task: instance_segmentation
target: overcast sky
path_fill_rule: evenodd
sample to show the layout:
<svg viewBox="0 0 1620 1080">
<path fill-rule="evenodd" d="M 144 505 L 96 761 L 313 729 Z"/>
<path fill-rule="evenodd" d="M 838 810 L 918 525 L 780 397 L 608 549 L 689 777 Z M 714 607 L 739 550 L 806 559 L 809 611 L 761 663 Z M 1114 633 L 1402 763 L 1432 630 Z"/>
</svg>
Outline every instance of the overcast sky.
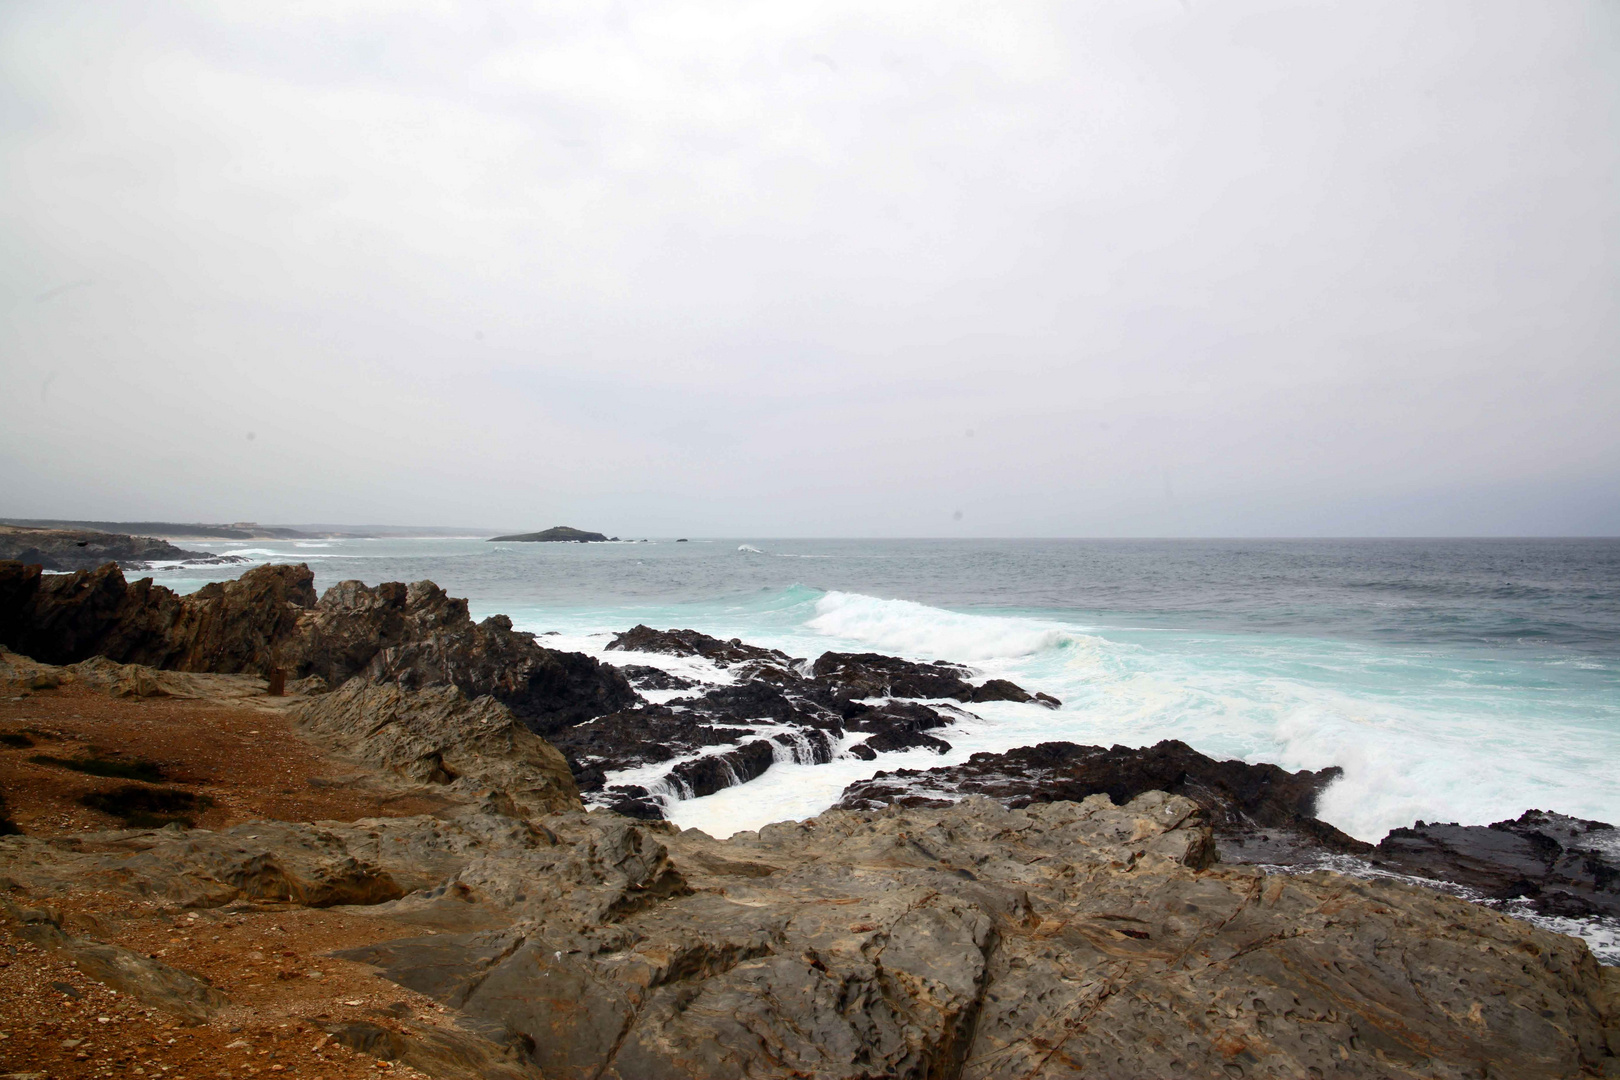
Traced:
<svg viewBox="0 0 1620 1080">
<path fill-rule="evenodd" d="M 1620 534 L 1620 3 L 1128 0 L 1117 3 L 439 3 L 0 2 L 0 514 L 12 516 L 582 527 L 635 535 L 1211 535 Z"/>
</svg>

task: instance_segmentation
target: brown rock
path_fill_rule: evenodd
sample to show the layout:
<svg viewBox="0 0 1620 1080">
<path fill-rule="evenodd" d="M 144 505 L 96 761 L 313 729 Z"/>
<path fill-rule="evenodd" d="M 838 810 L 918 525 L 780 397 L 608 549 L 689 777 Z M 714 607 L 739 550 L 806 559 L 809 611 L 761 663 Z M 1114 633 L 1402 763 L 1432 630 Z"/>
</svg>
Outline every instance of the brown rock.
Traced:
<svg viewBox="0 0 1620 1080">
<path fill-rule="evenodd" d="M 17 838 L 0 840 L 0 869 L 18 893 L 37 895 L 88 886 L 140 895 L 231 894 L 254 861 L 282 866 L 288 881 L 336 880 L 345 866 L 408 891 L 395 901 L 348 891 L 358 909 L 442 931 L 344 952 L 460 1013 L 460 1027 L 489 1040 L 467 1051 L 475 1061 L 563 1078 L 1184 1077 L 1283 1076 L 1544 1078 L 1614 1074 L 1615 990 L 1582 943 L 1429 890 L 1320 872 L 1292 877 L 1215 864 L 1210 825 L 1192 800 L 1154 791 L 1117 807 L 1105 796 L 1012 809 L 978 797 L 941 809 L 838 811 L 721 840 L 599 813 L 556 815 L 528 822 L 470 809 L 433 818 L 376 819 L 351 826 L 263 823 L 219 833 L 85 835 L 76 849 Z M 335 1025 L 345 1042 L 430 1069 L 455 1067 L 407 1057 L 400 1034 Z M 336 894 L 301 887 L 292 902 L 325 902 Z"/>
<path fill-rule="evenodd" d="M 369 766 L 384 769 L 419 782 L 447 785 L 469 797 L 492 789 L 525 816 L 580 809 L 579 795 L 567 763 L 556 749 L 521 725 L 507 708 L 486 695 L 470 701 L 455 686 L 443 686 L 414 691 L 353 679 L 335 691 L 298 703 L 290 711 L 301 727 L 318 742 Z"/>
</svg>

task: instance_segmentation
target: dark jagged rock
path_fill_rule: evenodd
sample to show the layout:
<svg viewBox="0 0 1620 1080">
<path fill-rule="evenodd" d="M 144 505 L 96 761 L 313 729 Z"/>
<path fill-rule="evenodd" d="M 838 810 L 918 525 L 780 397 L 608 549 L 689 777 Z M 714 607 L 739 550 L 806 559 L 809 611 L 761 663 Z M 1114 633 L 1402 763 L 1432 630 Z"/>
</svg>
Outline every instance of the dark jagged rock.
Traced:
<svg viewBox="0 0 1620 1080">
<path fill-rule="evenodd" d="M 952 699 L 963 702 L 1033 701 L 1054 709 L 1062 703 L 1046 694 L 1032 695 L 1008 680 L 992 679 L 977 687 L 966 681 L 971 669 L 952 663 L 915 661 L 873 653 L 853 654 L 828 652 L 818 658 L 812 668 L 812 676 L 835 695 L 851 698 L 895 697 L 901 698 Z"/>
<path fill-rule="evenodd" d="M 670 705 L 688 708 L 721 722 L 735 723 L 750 720 L 766 719 L 781 723 L 820 728 L 829 727 L 842 728 L 839 718 L 806 698 L 786 692 L 783 688 L 762 682 L 747 682 L 710 689 L 700 696 L 675 699 Z"/>
<path fill-rule="evenodd" d="M 670 777 L 682 787 L 687 797 L 702 797 L 756 778 L 764 773 L 776 760 L 776 749 L 772 743 L 762 739 L 754 739 L 725 754 L 710 755 L 677 765 L 671 772 Z"/>
<path fill-rule="evenodd" d="M 943 754 L 951 748 L 949 742 L 923 733 L 944 726 L 949 722 L 948 718 L 933 709 L 918 703 L 891 701 L 876 707 L 853 701 L 845 706 L 844 715 L 848 730 L 872 733 L 870 737 L 850 748 L 850 753 L 864 760 L 874 760 L 877 753 L 916 748 L 927 748 Z"/>
<path fill-rule="evenodd" d="M 636 690 L 688 690 L 699 686 L 696 682 L 648 665 L 630 664 L 626 665 L 615 665 Z"/>
<path fill-rule="evenodd" d="M 554 651 L 538 645 L 534 634 L 514 630 L 509 618 L 501 614 L 473 624 L 464 599 L 450 597 L 434 582 L 388 583 L 372 587 L 350 580 L 331 587 L 280 653 L 280 663 L 299 677 L 318 676 L 334 684 L 359 671 L 373 682 L 394 684 L 409 690 L 452 684 L 471 698 L 488 694 L 506 706 L 532 730 L 543 735 L 634 703 L 637 696 L 617 670 L 582 654 Z"/>
<path fill-rule="evenodd" d="M 897 697 L 970 700 L 974 689 L 966 680 L 969 670 L 961 665 L 913 661 L 871 653 L 851 654 L 828 652 L 817 659 L 811 671 L 815 678 L 838 694 L 852 698 Z"/>
<path fill-rule="evenodd" d="M 0 561 L 0 642 L 17 652 L 47 663 L 67 664 L 102 655 L 117 662 L 180 670 L 224 673 L 261 672 L 275 665 L 277 649 L 296 635 L 301 613 L 315 603 L 312 574 L 306 566 L 259 566 L 234 581 L 212 583 L 184 598 L 146 578 L 128 583 L 115 563 L 63 576 L 42 576 L 38 568 Z"/>
<path fill-rule="evenodd" d="M 464 600 L 449 597 L 433 582 L 371 586 L 351 581 L 334 585 L 317 603 L 311 571 L 304 565 L 255 567 L 234 581 L 212 583 L 184 598 L 145 579 L 127 583 L 116 565 L 59 577 L 42 577 L 38 568 L 0 561 L 0 644 L 47 663 L 68 664 L 99 655 L 115 661 L 183 671 L 260 674 L 279 667 L 300 678 L 315 676 L 334 686 L 356 675 L 410 689 L 453 684 L 470 698 L 492 695 L 540 735 L 636 703 L 636 695 L 619 671 L 587 656 L 542 648 L 531 634 L 515 631 L 505 615 L 472 623 Z"/>
<path fill-rule="evenodd" d="M 639 623 L 630 630 L 616 635 L 607 646 L 607 650 L 646 652 L 683 657 L 695 656 L 704 658 L 722 668 L 749 661 L 789 666 L 799 662 L 779 651 L 745 644 L 738 639 L 726 641 L 689 629 L 656 630 Z"/>
<path fill-rule="evenodd" d="M 847 753 L 868 761 L 880 753 L 926 748 L 940 754 L 951 749 L 948 741 L 924 732 L 947 725 L 951 718 L 908 698 L 1033 702 L 1055 708 L 1056 698 L 1030 694 L 1010 681 L 993 679 L 977 687 L 966 681 L 971 669 L 959 665 L 913 661 L 876 654 L 825 654 L 812 666 L 779 651 L 713 637 L 691 629 L 656 630 L 640 625 L 613 637 L 609 650 L 647 652 L 708 660 L 734 681 L 660 706 L 604 717 L 587 727 L 553 736 L 573 766 L 587 800 L 647 819 L 661 814 L 660 797 L 683 796 L 723 779 L 730 783 L 745 782 L 770 764 L 756 747 L 743 757 L 738 731 L 771 738 L 797 761 L 823 761 L 846 731 L 868 734 L 848 747 Z M 611 784 L 609 773 L 692 757 L 707 749 L 704 761 L 681 764 L 681 770 L 701 773 L 703 783 L 692 783 L 674 765 L 661 779 L 657 798 L 641 784 Z M 659 685 L 659 675 L 641 675 L 650 687 Z M 737 747 L 714 755 L 712 748 L 735 742 Z M 888 698 L 877 707 L 859 699 Z M 783 731 L 761 731 L 759 724 L 772 724 Z"/>
<path fill-rule="evenodd" d="M 612 713 L 553 734 L 549 740 L 568 758 L 582 792 L 602 791 L 603 773 L 675 759 L 706 747 L 729 745 L 753 736 L 752 729 L 719 725 L 711 717 L 665 705 L 653 705 Z"/>
<path fill-rule="evenodd" d="M 507 535 L 490 538 L 490 542 L 604 542 L 609 539 L 605 534 L 587 531 L 564 526 L 559 526 L 533 533 Z"/>
<path fill-rule="evenodd" d="M 85 529 L 26 527 L 0 524 L 0 558 L 38 565 L 49 571 L 73 571 L 94 569 L 112 560 L 125 569 L 147 569 L 152 562 L 170 562 L 203 565 L 239 563 L 248 561 L 242 557 L 184 550 L 160 539 Z"/>
<path fill-rule="evenodd" d="M 1291 774 L 1274 765 L 1214 760 L 1178 741 L 1168 740 L 1147 748 L 1089 746 L 1053 741 L 1000 754 L 978 753 L 961 765 L 881 773 L 845 788 L 839 807 L 870 810 L 884 805 L 943 806 L 971 794 L 985 795 L 1013 808 L 1060 800 L 1079 801 L 1096 794 L 1106 794 L 1116 802 L 1126 802 L 1142 792 L 1160 790 L 1189 797 L 1209 814 L 1223 848 L 1272 831 L 1298 836 L 1313 846 L 1337 852 L 1366 853 L 1372 848 L 1314 817 L 1318 793 L 1343 773 L 1337 768 Z"/>
<path fill-rule="evenodd" d="M 1585 820 L 1532 809 L 1518 818 L 1481 826 L 1417 822 L 1413 828 L 1393 829 L 1369 856 L 1369 862 L 1380 869 L 1455 883 L 1470 888 L 1495 901 L 1527 900 L 1539 913 L 1577 918 L 1598 915 L 1620 919 L 1620 831 L 1608 823 Z"/>
</svg>

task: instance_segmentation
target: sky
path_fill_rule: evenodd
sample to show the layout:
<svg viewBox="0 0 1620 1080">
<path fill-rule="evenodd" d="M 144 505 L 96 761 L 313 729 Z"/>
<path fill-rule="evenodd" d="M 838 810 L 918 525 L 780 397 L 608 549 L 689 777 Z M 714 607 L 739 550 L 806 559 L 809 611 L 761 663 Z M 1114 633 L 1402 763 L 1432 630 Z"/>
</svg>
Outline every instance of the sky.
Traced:
<svg viewBox="0 0 1620 1080">
<path fill-rule="evenodd" d="M 1595 2 L 1150 0 L 1037 3 L 468 3 L 5 0 L 0 23 L 0 516 L 587 528 L 632 535 L 870 536 L 1620 535 L 1620 4 Z"/>
</svg>

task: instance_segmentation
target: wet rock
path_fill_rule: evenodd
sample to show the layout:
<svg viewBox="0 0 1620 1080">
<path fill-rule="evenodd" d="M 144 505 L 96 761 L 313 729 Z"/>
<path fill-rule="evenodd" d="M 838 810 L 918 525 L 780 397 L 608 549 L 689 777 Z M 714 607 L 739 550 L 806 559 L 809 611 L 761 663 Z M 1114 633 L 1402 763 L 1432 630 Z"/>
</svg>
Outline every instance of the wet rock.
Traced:
<svg viewBox="0 0 1620 1080">
<path fill-rule="evenodd" d="M 1456 883 L 1498 901 L 1527 899 L 1538 913 L 1576 918 L 1591 916 L 1620 917 L 1620 831 L 1609 824 L 1531 809 L 1518 818 L 1481 826 L 1416 822 L 1415 827 L 1391 830 L 1367 859 L 1382 870 Z"/>
<path fill-rule="evenodd" d="M 874 760 L 877 753 L 927 747 L 938 754 L 950 750 L 950 744 L 944 740 L 923 733 L 944 726 L 951 720 L 934 709 L 918 703 L 890 701 L 877 707 L 851 701 L 844 704 L 843 713 L 848 731 L 872 733 L 870 737 L 852 746 L 849 752 L 864 760 Z"/>
<path fill-rule="evenodd" d="M 1009 807 L 1024 807 L 1047 801 L 1080 800 L 1099 793 L 1123 803 L 1146 791 L 1160 790 L 1186 796 L 1205 810 L 1221 840 L 1223 857 L 1240 853 L 1244 842 L 1273 832 L 1292 836 L 1315 852 L 1366 853 L 1372 848 L 1315 818 L 1316 796 L 1342 773 L 1337 768 L 1291 774 L 1274 765 L 1214 760 L 1177 741 L 1167 740 L 1149 748 L 1104 747 L 1052 741 L 999 754 L 977 753 L 963 764 L 930 769 L 883 772 L 846 788 L 838 806 L 850 809 L 874 809 L 886 805 L 943 806 L 970 794 L 986 795 Z"/>
<path fill-rule="evenodd" d="M 616 666 L 634 688 L 640 691 L 651 690 L 688 690 L 699 686 L 696 682 L 648 665 L 629 664 Z"/>
<path fill-rule="evenodd" d="M 849 654 L 827 652 L 815 661 L 812 672 L 816 680 L 840 695 L 855 699 L 890 697 L 970 700 L 975 689 L 965 680 L 970 670 L 960 665 L 913 661 L 871 653 Z"/>
<path fill-rule="evenodd" d="M 852 654 L 827 652 L 817 659 L 811 669 L 815 681 L 834 697 L 849 699 L 875 698 L 952 699 L 966 703 L 1000 701 L 1035 702 L 1054 709 L 1061 703 L 1047 695 L 1033 695 L 1006 679 L 992 679 L 977 687 L 966 681 L 972 670 L 964 666 L 950 663 L 915 661 L 872 653 Z"/>
<path fill-rule="evenodd" d="M 655 630 L 643 624 L 639 624 L 630 630 L 616 635 L 605 648 L 611 650 L 656 653 L 681 657 L 698 656 L 722 668 L 749 661 L 789 666 L 798 662 L 780 651 L 744 644 L 738 638 L 726 641 L 689 629 Z"/>
<path fill-rule="evenodd" d="M 754 735 L 752 729 L 717 723 L 712 717 L 666 705 L 650 705 L 638 709 L 613 713 L 553 734 L 552 742 L 569 760 L 582 791 L 601 790 L 601 773 L 672 760 L 697 752 L 703 748 L 737 743 Z"/>
<path fill-rule="evenodd" d="M 617 638 L 611 647 L 707 658 L 726 670 L 731 682 L 662 704 L 611 714 L 581 726 L 549 735 L 568 758 L 587 802 L 641 818 L 658 817 L 666 800 L 750 780 L 771 764 L 760 746 L 742 749 L 750 739 L 764 738 L 775 747 L 776 761 L 827 762 L 846 733 L 867 732 L 865 739 L 852 740 L 846 752 L 866 760 L 876 760 L 877 754 L 925 748 L 940 754 L 951 749 L 948 741 L 927 732 L 970 714 L 957 710 L 954 716 L 903 697 L 921 697 L 1033 702 L 1039 699 L 1006 680 L 991 680 L 977 688 L 961 677 L 968 669 L 953 665 L 922 663 L 874 654 L 825 654 L 806 675 L 804 663 L 774 651 L 717 639 L 689 630 L 656 631 L 640 625 Z M 614 784 L 612 774 L 663 762 L 671 765 L 657 781 Z M 711 748 L 730 745 L 732 749 L 712 755 Z M 861 698 L 887 699 L 875 705 Z"/>
</svg>

